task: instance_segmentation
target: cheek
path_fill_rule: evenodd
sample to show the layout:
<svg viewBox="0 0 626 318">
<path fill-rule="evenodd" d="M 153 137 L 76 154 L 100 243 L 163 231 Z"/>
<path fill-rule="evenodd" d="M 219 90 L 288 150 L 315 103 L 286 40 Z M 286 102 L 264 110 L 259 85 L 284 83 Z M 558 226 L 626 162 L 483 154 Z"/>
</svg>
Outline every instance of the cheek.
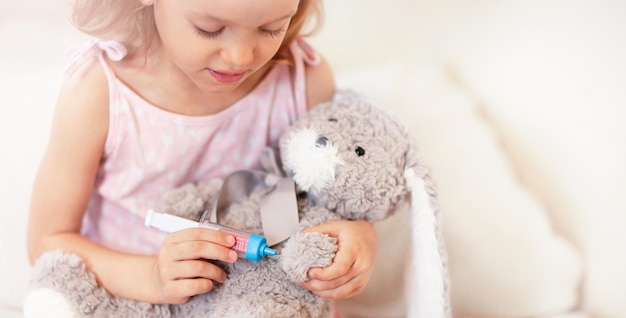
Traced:
<svg viewBox="0 0 626 318">
<path fill-rule="evenodd" d="M 211 45 L 209 41 L 204 40 L 195 34 L 194 31 L 188 28 L 177 28 L 180 30 L 175 33 L 171 33 L 166 44 L 170 53 L 172 60 L 180 67 L 189 71 L 193 71 L 203 69 L 207 67 L 207 63 L 215 50 Z"/>
<path fill-rule="evenodd" d="M 282 42 L 282 38 L 280 39 L 269 40 L 265 39 L 259 41 L 256 52 L 256 60 L 264 64 L 273 58 L 278 51 L 280 47 Z"/>
<path fill-rule="evenodd" d="M 193 28 L 188 21 L 163 11 L 169 9 L 165 6 L 159 7 L 155 8 L 155 21 L 159 34 L 160 39 L 164 49 L 167 50 L 176 64 L 190 66 L 201 65 L 203 60 L 205 60 L 205 54 L 208 49 L 204 47 L 206 42 L 196 35 Z"/>
<path fill-rule="evenodd" d="M 191 33 L 191 35 L 186 37 L 179 37 L 174 40 L 178 42 L 176 48 L 176 52 L 173 57 L 177 62 L 190 67 L 199 68 L 197 67 L 204 68 L 208 66 L 206 64 L 211 54 L 211 48 L 204 44 L 202 40 L 198 40 L 195 34 Z"/>
</svg>

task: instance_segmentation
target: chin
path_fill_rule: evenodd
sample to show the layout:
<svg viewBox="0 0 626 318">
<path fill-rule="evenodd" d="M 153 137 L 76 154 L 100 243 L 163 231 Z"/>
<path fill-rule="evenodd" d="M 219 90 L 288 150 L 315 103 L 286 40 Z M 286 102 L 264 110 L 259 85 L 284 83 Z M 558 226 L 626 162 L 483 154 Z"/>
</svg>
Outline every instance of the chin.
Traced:
<svg viewBox="0 0 626 318">
<path fill-rule="evenodd" d="M 196 86 L 202 91 L 207 93 L 216 94 L 225 94 L 232 93 L 239 89 L 244 81 L 241 81 L 233 83 L 221 83 L 211 79 L 207 80 L 203 79 L 199 81 L 195 81 Z"/>
</svg>

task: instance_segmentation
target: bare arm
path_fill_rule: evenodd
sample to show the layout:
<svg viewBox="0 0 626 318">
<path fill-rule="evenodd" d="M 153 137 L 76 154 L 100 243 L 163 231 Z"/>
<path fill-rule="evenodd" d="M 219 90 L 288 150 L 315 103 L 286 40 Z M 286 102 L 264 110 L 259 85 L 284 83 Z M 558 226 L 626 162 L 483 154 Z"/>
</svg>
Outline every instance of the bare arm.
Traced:
<svg viewBox="0 0 626 318">
<path fill-rule="evenodd" d="M 181 303 L 187 301 L 190 296 L 208 291 L 213 288 L 213 281 L 224 281 L 225 273 L 214 265 L 200 259 L 207 258 L 232 262 L 227 246 L 233 245 L 224 234 L 213 231 L 181 231 L 168 236 L 158 256 L 132 255 L 111 250 L 81 235 L 80 230 L 85 209 L 91 194 L 104 147 L 108 130 L 108 90 L 105 75 L 98 63 L 94 61 L 66 80 L 58 97 L 49 143 L 37 173 L 32 196 L 27 235 L 29 259 L 33 263 L 43 252 L 58 249 L 79 255 L 85 262 L 89 270 L 94 273 L 99 284 L 114 295 L 154 303 Z"/>
<path fill-rule="evenodd" d="M 32 263 L 44 252 L 56 249 L 74 253 L 82 257 L 91 271 L 95 273 L 100 284 L 113 293 L 125 296 L 133 295 L 148 300 L 154 297 L 144 285 L 133 283 L 140 277 L 147 275 L 154 261 L 153 257 L 127 255 L 107 249 L 80 235 L 82 218 L 93 187 L 96 173 L 106 138 L 108 126 L 108 98 L 106 81 L 102 70 L 95 62 L 82 68 L 75 76 L 66 79 L 58 98 L 48 145 L 36 176 L 32 195 L 27 237 L 29 258 Z"/>
</svg>

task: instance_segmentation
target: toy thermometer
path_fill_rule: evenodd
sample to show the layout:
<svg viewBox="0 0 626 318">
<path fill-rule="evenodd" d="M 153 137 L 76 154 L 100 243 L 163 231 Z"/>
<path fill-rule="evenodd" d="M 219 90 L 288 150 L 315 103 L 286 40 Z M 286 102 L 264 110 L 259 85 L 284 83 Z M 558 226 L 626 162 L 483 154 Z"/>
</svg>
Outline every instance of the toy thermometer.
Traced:
<svg viewBox="0 0 626 318">
<path fill-rule="evenodd" d="M 200 222 L 196 222 L 183 218 L 169 214 L 159 213 L 149 209 L 145 221 L 145 225 L 149 227 L 153 227 L 169 233 L 189 228 L 201 227 L 224 232 L 231 234 L 235 237 L 235 244 L 230 248 L 238 252 L 239 256 L 252 261 L 258 262 L 265 256 L 277 256 L 277 251 L 267 246 L 266 238 L 260 235 L 239 230 L 215 223 L 209 222 L 203 217 Z"/>
</svg>

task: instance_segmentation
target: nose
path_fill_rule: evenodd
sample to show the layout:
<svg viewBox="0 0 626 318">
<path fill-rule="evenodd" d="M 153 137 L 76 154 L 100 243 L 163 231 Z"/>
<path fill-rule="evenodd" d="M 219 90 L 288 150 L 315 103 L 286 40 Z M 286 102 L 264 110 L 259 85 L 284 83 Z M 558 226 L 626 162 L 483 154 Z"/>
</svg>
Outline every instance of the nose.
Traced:
<svg viewBox="0 0 626 318">
<path fill-rule="evenodd" d="M 253 55 L 254 47 L 248 41 L 244 40 L 240 40 L 229 43 L 222 47 L 220 54 L 221 58 L 227 63 L 232 66 L 238 67 L 247 65 L 251 63 L 253 59 L 254 53 Z"/>
</svg>

